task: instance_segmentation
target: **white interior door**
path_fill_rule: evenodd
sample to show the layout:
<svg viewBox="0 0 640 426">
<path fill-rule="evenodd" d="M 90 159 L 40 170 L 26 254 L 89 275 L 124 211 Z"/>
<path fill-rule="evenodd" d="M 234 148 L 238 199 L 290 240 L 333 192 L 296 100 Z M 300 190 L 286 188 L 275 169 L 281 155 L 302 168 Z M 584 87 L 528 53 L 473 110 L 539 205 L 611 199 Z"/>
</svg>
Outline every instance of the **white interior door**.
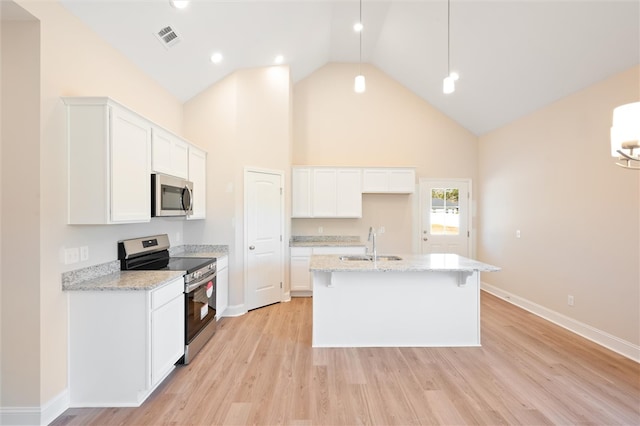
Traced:
<svg viewBox="0 0 640 426">
<path fill-rule="evenodd" d="M 432 253 L 454 253 L 466 257 L 470 256 L 469 201 L 470 197 L 468 180 L 450 180 L 420 179 L 420 215 L 421 219 L 420 236 L 421 253 L 425 254 Z"/>
<path fill-rule="evenodd" d="M 282 300 L 282 288 L 284 268 L 283 255 L 283 237 L 284 209 L 282 199 L 283 174 L 276 172 L 267 172 L 248 170 L 245 173 L 245 215 L 246 255 L 245 259 L 247 283 L 247 310 L 253 309 L 268 305 Z"/>
</svg>

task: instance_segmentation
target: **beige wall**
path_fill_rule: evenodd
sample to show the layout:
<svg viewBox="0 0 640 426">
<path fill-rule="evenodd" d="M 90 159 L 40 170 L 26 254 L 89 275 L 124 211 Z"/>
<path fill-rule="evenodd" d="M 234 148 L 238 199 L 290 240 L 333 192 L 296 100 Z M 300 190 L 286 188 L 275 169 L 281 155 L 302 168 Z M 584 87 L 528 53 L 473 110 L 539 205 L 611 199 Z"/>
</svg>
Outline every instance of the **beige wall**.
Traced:
<svg viewBox="0 0 640 426">
<path fill-rule="evenodd" d="M 483 280 L 494 286 L 636 345 L 640 344 L 640 272 L 638 264 L 640 257 L 640 173 L 616 167 L 610 155 L 609 132 L 614 106 L 640 100 L 640 67 L 635 67 L 554 103 L 528 116 L 481 137 L 479 145 L 480 192 L 479 201 L 480 233 L 478 251 L 481 260 L 503 267 L 502 272 L 483 276 Z M 568 294 L 574 295 L 575 306 L 567 306 Z M 515 239 L 516 229 L 521 229 L 521 239 Z"/>
<path fill-rule="evenodd" d="M 229 245 L 230 284 L 229 303 L 233 311 L 242 311 L 245 302 L 244 287 L 244 169 L 248 167 L 282 171 L 288 181 L 290 173 L 290 116 L 291 112 L 290 79 L 288 66 L 241 70 L 212 86 L 186 103 L 184 110 L 186 135 L 191 140 L 209 151 L 208 161 L 207 220 L 185 231 L 185 237 L 194 242 L 216 242 Z"/>
<path fill-rule="evenodd" d="M 353 92 L 353 82 L 358 70 L 358 64 L 330 63 L 295 85 L 294 90 L 294 136 L 293 165 L 364 166 L 415 166 L 417 178 L 470 178 L 474 183 L 477 178 L 477 137 L 373 66 L 363 64 L 363 72 L 366 77 L 367 89 L 362 95 Z M 404 253 L 413 251 L 414 232 L 412 225 L 418 194 L 413 195 L 363 195 L 363 219 L 293 219 L 292 224 L 292 235 L 316 235 L 321 225 L 325 235 L 348 234 L 366 238 L 369 226 L 386 227 L 386 233 L 378 237 L 379 252 Z"/>
<path fill-rule="evenodd" d="M 0 322 L 3 352 L 0 374 L 0 400 L 3 406 L 39 405 L 39 391 L 41 367 L 40 337 L 40 289 L 39 285 L 40 267 L 37 262 L 40 243 L 39 167 L 40 121 L 39 99 L 40 85 L 39 48 L 40 24 L 32 17 L 28 19 L 11 21 L 3 20 L 0 28 L 2 43 L 1 48 L 2 124 L 2 146 L 1 181 L 6 184 L 1 189 L 1 268 L 2 303 Z"/>
<path fill-rule="evenodd" d="M 10 247 L 13 253 L 28 252 L 36 266 L 29 273 L 40 274 L 32 283 L 39 283 L 39 300 L 21 310 L 21 315 L 39 323 L 38 341 L 26 355 L 24 346 L 3 346 L 3 361 L 33 356 L 39 359 L 39 369 L 23 362 L 8 365 L 9 373 L 2 377 L 2 382 L 21 381 L 39 373 L 38 388 L 19 393 L 13 388 L 3 395 L 2 406 L 34 406 L 45 405 L 65 391 L 67 386 L 67 296 L 61 290 L 61 272 L 115 260 L 117 256 L 116 240 L 167 231 L 175 244 L 173 237 L 190 225 L 179 221 L 155 219 L 149 224 L 106 226 L 66 226 L 66 160 L 65 111 L 60 96 L 110 96 L 166 128 L 180 134 L 182 129 L 182 104 L 85 26 L 56 2 L 18 0 L 18 4 L 38 20 L 40 27 L 39 50 L 40 74 L 39 125 L 30 121 L 26 123 L 39 130 L 39 144 L 31 155 L 12 154 L 3 147 L 3 162 L 20 165 L 23 175 L 35 170 L 31 176 L 40 176 L 35 188 L 29 187 L 29 194 L 39 201 L 39 216 L 30 231 L 39 230 L 39 239 L 18 241 Z M 83 245 L 89 246 L 90 261 L 65 266 L 60 258 L 64 247 L 78 247 Z M 5 177 L 2 181 L 3 207 L 3 222 L 7 220 L 7 199 L 11 186 Z M 13 333 L 20 333 L 20 327 L 8 327 L 3 330 L 3 342 L 16 338 Z M 10 42 L 17 43 L 16 48 L 22 51 L 31 51 L 33 47 L 11 37 Z M 10 319 L 12 324 L 20 323 L 15 317 Z M 3 310 L 3 326 L 7 316 Z M 20 68 L 21 74 L 31 72 Z"/>
</svg>

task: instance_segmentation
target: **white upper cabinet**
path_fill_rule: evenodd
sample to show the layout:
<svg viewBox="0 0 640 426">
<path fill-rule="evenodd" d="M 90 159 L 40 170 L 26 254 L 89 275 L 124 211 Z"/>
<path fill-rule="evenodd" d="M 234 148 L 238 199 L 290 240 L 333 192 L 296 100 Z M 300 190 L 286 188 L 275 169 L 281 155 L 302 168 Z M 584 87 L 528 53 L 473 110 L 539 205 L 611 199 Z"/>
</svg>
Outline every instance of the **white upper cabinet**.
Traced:
<svg viewBox="0 0 640 426">
<path fill-rule="evenodd" d="M 362 193 L 403 193 L 407 194 L 415 192 L 415 170 L 412 168 L 365 168 L 363 171 L 363 180 Z"/>
<path fill-rule="evenodd" d="M 292 217 L 312 217 L 311 192 L 312 170 L 309 168 L 293 168 L 292 175 Z"/>
<path fill-rule="evenodd" d="M 301 167 L 294 167 L 292 174 L 292 217 L 297 218 L 357 218 L 362 217 L 362 210 L 361 169 L 355 168 Z"/>
<path fill-rule="evenodd" d="M 188 220 L 197 219 L 206 219 L 206 161 L 207 153 L 204 151 L 193 146 L 189 146 L 188 153 L 188 172 L 187 179 L 193 183 L 193 214 L 187 217 Z"/>
<path fill-rule="evenodd" d="M 152 130 L 152 168 L 153 172 L 162 173 L 186 179 L 188 178 L 188 154 L 189 144 L 176 136 L 164 130 L 154 126 Z"/>
<path fill-rule="evenodd" d="M 68 111 L 68 154 L 69 158 L 68 181 L 68 224 L 102 224 L 146 222 L 150 221 L 151 125 L 147 120 L 107 98 L 64 98 Z"/>
<path fill-rule="evenodd" d="M 63 101 L 67 106 L 68 142 L 68 224 L 112 224 L 146 222 L 151 221 L 151 171 L 191 180 L 194 184 L 194 214 L 190 218 L 204 218 L 206 210 L 206 152 L 190 144 L 122 105 L 107 97 L 63 97 Z"/>
</svg>

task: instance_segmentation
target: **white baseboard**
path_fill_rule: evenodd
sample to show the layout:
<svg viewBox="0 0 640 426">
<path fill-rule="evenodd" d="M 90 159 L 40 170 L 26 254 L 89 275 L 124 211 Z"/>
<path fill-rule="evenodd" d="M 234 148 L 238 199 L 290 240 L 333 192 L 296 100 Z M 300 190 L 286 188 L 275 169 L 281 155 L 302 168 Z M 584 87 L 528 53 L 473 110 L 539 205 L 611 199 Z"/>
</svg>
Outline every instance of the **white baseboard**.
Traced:
<svg viewBox="0 0 640 426">
<path fill-rule="evenodd" d="M 516 295 L 486 283 L 482 282 L 481 289 L 538 316 L 600 345 L 632 360 L 640 363 L 640 346 L 624 340 L 610 334 L 542 306 Z"/>
<path fill-rule="evenodd" d="M 48 425 L 70 407 L 70 397 L 67 389 L 40 407 L 0 407 L 0 424 L 8 426 L 11 425 L 21 426 L 26 425 Z"/>
<path fill-rule="evenodd" d="M 228 305 L 225 311 L 224 314 L 225 317 L 234 317 L 241 316 L 247 313 L 247 311 L 244 304 L 239 304 L 241 305 Z"/>
</svg>

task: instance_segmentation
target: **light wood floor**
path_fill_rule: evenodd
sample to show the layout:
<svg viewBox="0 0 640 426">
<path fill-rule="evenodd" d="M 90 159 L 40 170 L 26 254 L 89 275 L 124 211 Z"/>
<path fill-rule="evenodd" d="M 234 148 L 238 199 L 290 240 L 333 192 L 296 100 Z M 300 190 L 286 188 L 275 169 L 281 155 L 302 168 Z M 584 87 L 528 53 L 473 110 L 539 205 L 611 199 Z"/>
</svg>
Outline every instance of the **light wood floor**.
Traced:
<svg viewBox="0 0 640 426">
<path fill-rule="evenodd" d="M 312 299 L 301 298 L 253 311 L 241 317 L 223 319 L 214 338 L 189 366 L 178 368 L 140 408 L 68 409 L 52 425 L 155 425 L 159 424 L 230 425 L 261 424 L 319 425 L 500 424 L 557 424 L 640 425 L 640 365 L 605 349 L 488 294 L 482 293 L 482 348 L 367 348 L 311 349 Z"/>
</svg>

